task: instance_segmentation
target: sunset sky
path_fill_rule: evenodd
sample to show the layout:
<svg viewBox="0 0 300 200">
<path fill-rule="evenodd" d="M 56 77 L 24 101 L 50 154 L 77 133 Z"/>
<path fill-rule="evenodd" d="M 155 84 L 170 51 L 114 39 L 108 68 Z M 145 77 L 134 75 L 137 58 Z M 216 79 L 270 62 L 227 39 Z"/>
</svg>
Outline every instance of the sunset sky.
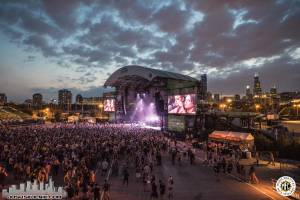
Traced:
<svg viewBox="0 0 300 200">
<path fill-rule="evenodd" d="M 42 93 L 46 100 L 57 97 L 57 91 L 62 88 L 71 89 L 74 96 L 80 92 L 84 96 L 100 96 L 104 90 L 101 86 L 111 73 L 123 66 L 133 64 L 176 72 L 198 78 L 204 73 L 208 74 L 208 86 L 210 91 L 225 94 L 244 94 L 246 84 L 252 85 L 254 73 L 258 73 L 262 83 L 263 90 L 268 90 L 271 86 L 276 85 L 280 91 L 293 91 L 300 90 L 300 1 L 294 0 L 247 0 L 239 1 L 217 0 L 160 0 L 156 1 L 140 0 L 110 0 L 104 1 L 80 0 L 49 0 L 45 1 L 31 0 L 0 0 L 0 93 L 6 93 L 10 100 L 22 102 L 36 92 Z"/>
</svg>

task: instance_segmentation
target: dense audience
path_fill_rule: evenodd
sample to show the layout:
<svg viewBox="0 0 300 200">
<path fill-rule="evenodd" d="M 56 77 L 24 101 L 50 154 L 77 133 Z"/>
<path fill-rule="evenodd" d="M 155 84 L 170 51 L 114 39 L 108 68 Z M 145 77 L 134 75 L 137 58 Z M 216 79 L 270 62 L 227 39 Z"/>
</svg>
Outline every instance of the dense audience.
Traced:
<svg viewBox="0 0 300 200">
<path fill-rule="evenodd" d="M 150 129 L 143 129 L 132 125 L 118 124 L 89 124 L 85 123 L 75 124 L 56 123 L 45 125 L 34 125 L 19 127 L 12 127 L 2 126 L 0 130 L 0 188 L 5 186 L 6 179 L 13 179 L 15 183 L 20 183 L 28 180 L 42 182 L 47 182 L 50 176 L 64 184 L 69 199 L 110 199 L 110 186 L 108 178 L 112 176 L 120 176 L 124 188 L 128 187 L 133 173 L 136 180 L 141 182 L 145 191 L 149 191 L 150 198 L 163 198 L 166 194 L 169 199 L 173 199 L 173 193 L 174 181 L 171 175 L 166 181 L 161 177 L 155 177 L 154 167 L 163 165 L 162 156 L 169 155 L 172 164 L 181 165 L 183 159 L 187 160 L 191 165 L 195 164 L 196 156 L 195 149 L 184 144 L 178 145 L 176 140 L 172 141 L 164 136 L 162 132 Z M 206 158 L 205 163 L 215 171 L 218 181 L 220 172 L 229 174 L 235 169 L 242 182 L 247 180 L 245 167 L 239 163 L 243 153 L 238 147 L 222 143 L 210 142 L 205 148 Z M 252 183 L 259 183 L 255 173 L 254 165 L 249 170 L 249 178 Z M 100 175 L 103 179 L 101 185 L 97 179 Z"/>
<path fill-rule="evenodd" d="M 106 178 L 111 173 L 112 176 L 117 175 L 123 176 L 123 185 L 129 185 L 129 170 L 130 164 L 134 163 L 134 168 L 136 172 L 136 178 L 140 178 L 145 182 L 151 184 L 151 197 L 158 197 L 157 185 L 158 181 L 152 173 L 154 165 L 162 165 L 161 157 L 162 151 L 167 151 L 168 140 L 162 136 L 162 132 L 149 129 L 143 129 L 127 125 L 81 124 L 54 124 L 50 125 L 42 125 L 8 128 L 1 128 L 0 133 L 0 184 L 4 184 L 5 180 L 8 176 L 13 176 L 14 180 L 21 182 L 30 179 L 32 180 L 36 179 L 40 182 L 46 182 L 51 176 L 57 179 L 63 176 L 63 181 L 67 191 L 69 198 L 81 197 L 79 199 L 89 199 L 92 193 L 95 199 L 100 199 L 100 190 L 103 191 L 101 199 L 109 199 L 109 184 L 106 179 L 101 189 L 97 182 L 96 179 L 98 173 Z M 164 193 L 164 189 L 160 187 L 160 194 Z M 159 184 L 164 187 L 164 183 L 160 180 Z"/>
</svg>

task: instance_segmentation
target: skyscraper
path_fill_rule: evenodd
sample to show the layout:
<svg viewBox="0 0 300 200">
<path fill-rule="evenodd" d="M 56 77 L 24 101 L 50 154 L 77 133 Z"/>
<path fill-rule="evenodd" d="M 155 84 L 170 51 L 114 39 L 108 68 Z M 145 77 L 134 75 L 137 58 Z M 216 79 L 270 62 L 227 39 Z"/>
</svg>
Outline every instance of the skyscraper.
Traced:
<svg viewBox="0 0 300 200">
<path fill-rule="evenodd" d="M 70 91 L 66 89 L 63 89 L 58 91 L 58 104 L 61 108 L 65 109 L 68 108 L 69 110 L 71 103 L 72 105 L 72 95 L 71 91 Z"/>
<path fill-rule="evenodd" d="M 277 95 L 277 90 L 276 86 L 273 86 L 270 90 L 270 94 L 273 95 Z"/>
<path fill-rule="evenodd" d="M 41 94 L 40 93 L 36 93 L 34 94 L 33 95 L 32 102 L 32 106 L 35 108 L 41 108 L 42 106 L 42 102 L 43 98 Z"/>
<path fill-rule="evenodd" d="M 234 97 L 234 101 L 240 101 L 241 99 L 239 94 L 236 94 Z"/>
<path fill-rule="evenodd" d="M 200 91 L 201 95 L 201 99 L 203 100 L 207 100 L 207 76 L 206 74 L 202 74 L 201 77 L 201 89 L 200 87 L 201 93 Z"/>
<path fill-rule="evenodd" d="M 0 105 L 3 105 L 7 103 L 7 98 L 5 93 L 0 93 Z"/>
<path fill-rule="evenodd" d="M 76 95 L 76 104 L 81 104 L 83 102 L 83 98 L 81 94 L 77 94 L 79 95 Z"/>
<path fill-rule="evenodd" d="M 214 94 L 214 102 L 218 103 L 220 100 L 220 94 Z"/>
<path fill-rule="evenodd" d="M 254 81 L 253 94 L 256 95 L 260 96 L 262 93 L 261 85 L 260 82 L 258 74 L 255 74 L 254 79 Z"/>
<path fill-rule="evenodd" d="M 246 96 L 248 99 L 251 95 L 251 90 L 249 85 L 247 85 L 246 88 Z"/>
</svg>

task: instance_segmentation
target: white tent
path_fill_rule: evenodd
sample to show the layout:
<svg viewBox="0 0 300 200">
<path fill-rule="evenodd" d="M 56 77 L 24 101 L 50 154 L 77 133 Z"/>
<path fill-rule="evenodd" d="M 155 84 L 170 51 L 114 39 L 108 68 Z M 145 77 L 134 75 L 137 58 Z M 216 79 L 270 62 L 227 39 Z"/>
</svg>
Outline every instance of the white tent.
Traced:
<svg viewBox="0 0 300 200">
<path fill-rule="evenodd" d="M 213 131 L 209 136 L 209 140 L 214 141 L 218 141 L 231 143 L 242 144 L 247 144 L 248 147 L 252 147 L 254 144 L 254 138 L 252 134 L 250 133 L 237 132 L 227 131 Z"/>
</svg>

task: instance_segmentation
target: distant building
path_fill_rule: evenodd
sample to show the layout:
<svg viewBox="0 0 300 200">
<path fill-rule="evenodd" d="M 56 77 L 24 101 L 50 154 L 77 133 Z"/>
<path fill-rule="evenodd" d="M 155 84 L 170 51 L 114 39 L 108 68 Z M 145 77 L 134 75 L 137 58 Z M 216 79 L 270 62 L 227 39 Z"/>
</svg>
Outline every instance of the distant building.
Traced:
<svg viewBox="0 0 300 200">
<path fill-rule="evenodd" d="M 57 104 L 57 100 L 56 99 L 52 99 L 51 98 L 50 103 L 54 105 L 55 104 Z"/>
<path fill-rule="evenodd" d="M 198 97 L 199 99 L 197 100 L 207 100 L 207 76 L 206 74 L 202 74 L 201 77 L 199 88 Z"/>
<path fill-rule="evenodd" d="M 3 105 L 7 103 L 7 97 L 5 93 L 0 93 L 0 105 Z"/>
<path fill-rule="evenodd" d="M 239 94 L 236 94 L 234 98 L 235 101 L 240 101 L 241 99 Z"/>
<path fill-rule="evenodd" d="M 254 81 L 253 94 L 259 96 L 262 94 L 261 84 L 259 78 L 258 74 L 255 74 L 254 79 Z"/>
<path fill-rule="evenodd" d="M 220 94 L 214 94 L 213 98 L 214 100 L 214 102 L 218 103 L 220 100 Z"/>
<path fill-rule="evenodd" d="M 280 97 L 281 101 L 286 102 L 290 101 L 296 98 L 297 98 L 298 94 L 297 96 L 297 92 L 282 92 L 281 94 L 280 92 Z"/>
<path fill-rule="evenodd" d="M 201 84 L 200 91 L 201 95 L 200 95 L 202 100 L 207 100 L 207 76 L 206 74 L 202 74 L 201 77 Z"/>
<path fill-rule="evenodd" d="M 26 99 L 23 104 L 27 106 L 29 108 L 31 108 L 33 103 L 32 104 L 32 99 Z"/>
<path fill-rule="evenodd" d="M 277 89 L 274 85 L 270 90 L 270 92 L 271 96 L 276 95 L 277 95 Z"/>
<path fill-rule="evenodd" d="M 249 85 L 247 85 L 246 88 L 246 95 L 247 99 L 252 99 L 252 95 L 251 90 Z"/>
<path fill-rule="evenodd" d="M 212 102 L 213 100 L 212 93 L 211 92 L 207 92 L 207 100 L 208 102 Z"/>
<path fill-rule="evenodd" d="M 42 94 L 38 93 L 34 93 L 36 94 L 33 94 L 32 102 L 32 106 L 35 108 L 41 108 L 43 103 L 43 98 Z"/>
<path fill-rule="evenodd" d="M 77 94 L 79 95 L 76 95 L 76 104 L 81 104 L 83 102 L 83 98 L 81 94 Z"/>
<path fill-rule="evenodd" d="M 59 107 L 63 109 L 67 109 L 69 110 L 72 103 L 72 95 L 71 91 L 70 91 L 66 89 L 63 89 L 58 91 L 58 103 Z"/>
</svg>

